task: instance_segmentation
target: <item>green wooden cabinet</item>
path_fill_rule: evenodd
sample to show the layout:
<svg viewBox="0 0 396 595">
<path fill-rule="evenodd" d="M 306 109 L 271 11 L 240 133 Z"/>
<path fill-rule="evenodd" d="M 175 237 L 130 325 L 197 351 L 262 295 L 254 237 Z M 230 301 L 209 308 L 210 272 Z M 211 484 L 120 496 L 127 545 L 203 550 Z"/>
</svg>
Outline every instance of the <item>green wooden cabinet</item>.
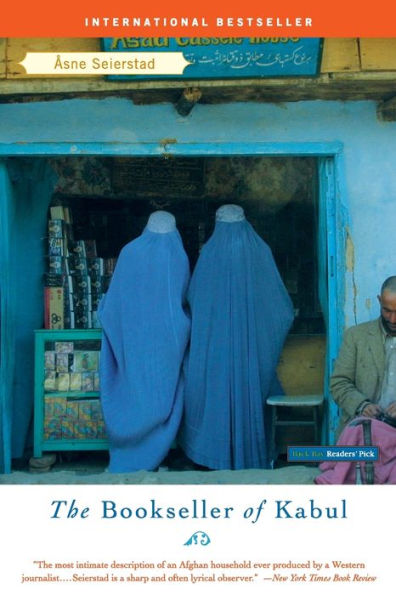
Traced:
<svg viewBox="0 0 396 595">
<path fill-rule="evenodd" d="M 34 457 L 40 457 L 44 451 L 91 450 L 104 450 L 108 448 L 99 396 L 99 366 L 101 331 L 96 329 L 87 330 L 35 330 L 35 378 L 34 401 Z"/>
</svg>

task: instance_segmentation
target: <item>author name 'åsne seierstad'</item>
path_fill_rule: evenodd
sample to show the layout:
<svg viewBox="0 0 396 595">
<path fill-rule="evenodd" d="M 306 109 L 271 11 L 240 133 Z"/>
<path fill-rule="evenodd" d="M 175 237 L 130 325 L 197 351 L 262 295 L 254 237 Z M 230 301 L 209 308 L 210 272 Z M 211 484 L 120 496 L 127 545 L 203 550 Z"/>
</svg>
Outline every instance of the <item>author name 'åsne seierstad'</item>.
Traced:
<svg viewBox="0 0 396 595">
<path fill-rule="evenodd" d="M 148 520 L 159 519 L 182 519 L 207 519 L 211 520 L 222 519 L 243 518 L 253 523 L 270 516 L 276 519 L 347 519 L 347 501 L 343 499 L 325 503 L 311 499 L 299 501 L 291 499 L 280 500 L 270 500 L 264 499 L 249 503 L 249 505 L 239 509 L 231 506 L 214 505 L 206 499 L 193 499 L 183 505 L 179 503 L 175 506 L 163 505 L 160 500 L 154 498 L 142 503 L 135 503 L 121 504 L 113 500 L 107 499 L 96 502 L 94 507 L 75 499 L 63 500 L 53 500 L 50 505 L 50 519 L 60 519 L 87 518 L 92 515 L 98 516 L 102 519 Z"/>
<path fill-rule="evenodd" d="M 100 27 L 103 28 L 113 28 L 117 27 L 124 28 L 153 28 L 174 27 L 180 28 L 189 27 L 205 28 L 210 26 L 231 28 L 266 28 L 281 29 L 290 27 L 299 28 L 312 28 L 313 24 L 313 17 L 303 16 L 243 16 L 235 17 L 221 16 L 214 18 L 212 22 L 208 17 L 180 17 L 176 16 L 162 17 L 145 17 L 115 16 L 111 17 L 93 16 L 86 16 L 83 20 L 84 26 L 88 28 Z"/>
</svg>

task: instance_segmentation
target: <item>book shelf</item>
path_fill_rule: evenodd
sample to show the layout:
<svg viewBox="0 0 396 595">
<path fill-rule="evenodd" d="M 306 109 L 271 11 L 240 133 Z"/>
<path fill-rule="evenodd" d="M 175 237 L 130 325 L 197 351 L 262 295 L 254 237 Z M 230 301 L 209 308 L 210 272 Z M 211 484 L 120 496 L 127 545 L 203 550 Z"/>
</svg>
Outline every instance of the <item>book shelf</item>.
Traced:
<svg viewBox="0 0 396 595">
<path fill-rule="evenodd" d="M 99 396 L 99 366 L 101 331 L 97 329 L 75 329 L 71 330 L 35 330 L 35 375 L 34 398 L 34 457 L 40 457 L 44 451 L 107 450 L 108 446 Z"/>
</svg>

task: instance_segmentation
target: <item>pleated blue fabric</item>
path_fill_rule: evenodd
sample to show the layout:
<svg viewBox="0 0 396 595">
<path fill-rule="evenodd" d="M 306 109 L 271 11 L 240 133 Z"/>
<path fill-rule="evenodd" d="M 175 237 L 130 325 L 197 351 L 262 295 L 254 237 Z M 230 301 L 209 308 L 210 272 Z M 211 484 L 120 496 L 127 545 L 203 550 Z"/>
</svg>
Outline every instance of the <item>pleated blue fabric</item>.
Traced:
<svg viewBox="0 0 396 595">
<path fill-rule="evenodd" d="M 156 469 L 167 454 L 179 427 L 183 404 L 183 383 L 182 365 L 190 331 L 190 320 L 184 309 L 186 292 L 189 280 L 189 264 L 173 215 L 163 211 L 157 211 L 151 215 L 141 236 L 125 246 L 121 252 L 109 288 L 100 305 L 99 315 L 103 330 L 100 366 L 101 401 L 110 447 L 110 472 L 125 472 Z"/>
<path fill-rule="evenodd" d="M 211 237 L 203 247 L 191 280 L 188 295 L 192 318 L 190 351 L 185 363 L 186 378 L 184 414 L 178 438 L 180 446 L 195 463 L 214 469 L 265 468 L 269 466 L 265 426 L 265 402 L 269 394 L 279 390 L 276 369 L 285 338 L 293 321 L 293 305 L 281 279 L 269 247 L 258 235 L 246 219 L 242 207 L 226 204 L 217 211 L 215 229 Z"/>
</svg>

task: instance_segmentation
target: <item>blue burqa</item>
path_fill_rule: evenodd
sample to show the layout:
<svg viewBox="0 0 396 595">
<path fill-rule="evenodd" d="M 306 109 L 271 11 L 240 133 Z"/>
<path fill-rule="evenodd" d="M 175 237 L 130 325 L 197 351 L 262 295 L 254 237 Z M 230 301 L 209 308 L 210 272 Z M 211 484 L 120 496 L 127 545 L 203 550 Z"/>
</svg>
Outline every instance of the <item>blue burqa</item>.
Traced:
<svg viewBox="0 0 396 595">
<path fill-rule="evenodd" d="M 189 280 L 189 264 L 172 214 L 161 211 L 152 214 L 142 235 L 125 246 L 121 252 L 107 293 L 101 302 L 99 315 L 103 330 L 100 366 L 101 399 L 106 428 L 109 440 L 110 458 L 109 472 L 128 472 L 142 469 L 153 470 L 158 466 L 167 454 L 179 427 L 183 404 L 183 384 L 182 365 L 190 331 L 190 321 L 184 310 L 185 295 Z"/>
<path fill-rule="evenodd" d="M 193 274 L 188 293 L 192 322 L 190 351 L 185 363 L 186 379 L 184 413 L 178 442 L 188 456 L 197 463 L 215 469 L 265 468 L 269 466 L 265 427 L 265 400 L 277 383 L 276 369 L 285 338 L 293 321 L 292 303 L 279 274 L 270 249 L 246 220 L 242 208 L 235 205 L 226 205 L 217 210 L 215 231 L 203 248 Z"/>
</svg>

